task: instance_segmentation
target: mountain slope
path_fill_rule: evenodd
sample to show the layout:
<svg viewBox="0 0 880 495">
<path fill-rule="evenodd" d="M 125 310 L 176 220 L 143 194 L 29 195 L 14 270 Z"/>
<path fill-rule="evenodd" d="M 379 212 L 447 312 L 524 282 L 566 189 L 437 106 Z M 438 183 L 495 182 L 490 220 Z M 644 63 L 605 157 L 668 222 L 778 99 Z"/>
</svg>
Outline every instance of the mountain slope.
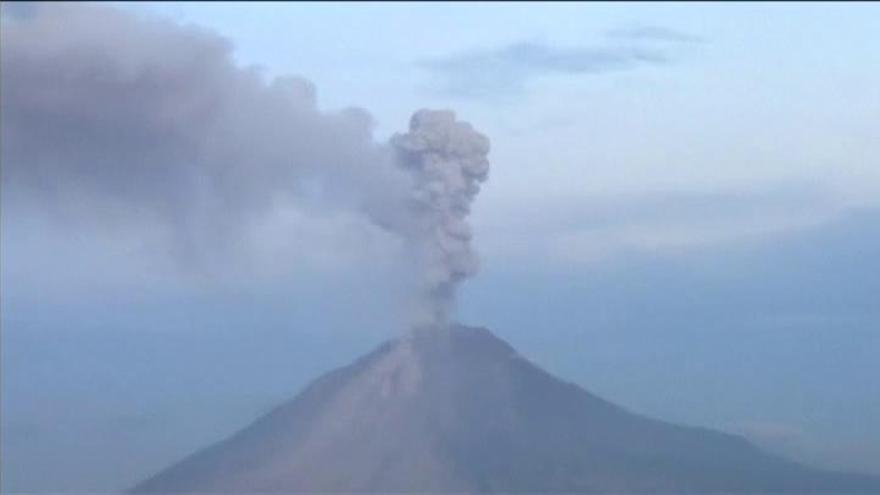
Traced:
<svg viewBox="0 0 880 495">
<path fill-rule="evenodd" d="M 295 398 L 228 439 L 190 457 L 136 486 L 134 492 L 665 492 L 880 492 L 880 480 L 866 476 L 841 474 L 813 469 L 763 453 L 742 438 L 702 429 L 682 427 L 635 415 L 538 369 L 485 329 L 461 327 L 424 330 L 385 344 L 353 364 L 322 376 Z"/>
</svg>

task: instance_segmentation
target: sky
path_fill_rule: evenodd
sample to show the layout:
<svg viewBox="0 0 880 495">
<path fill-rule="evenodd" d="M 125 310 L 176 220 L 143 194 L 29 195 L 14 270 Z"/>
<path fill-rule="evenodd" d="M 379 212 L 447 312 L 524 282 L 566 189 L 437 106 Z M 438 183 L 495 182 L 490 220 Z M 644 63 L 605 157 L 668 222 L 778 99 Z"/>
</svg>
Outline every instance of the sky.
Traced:
<svg viewBox="0 0 880 495">
<path fill-rule="evenodd" d="M 470 222 L 481 271 L 461 285 L 455 319 L 489 328 L 543 368 L 629 409 L 666 420 L 743 434 L 766 448 L 821 467 L 880 473 L 880 182 L 880 5 L 872 3 L 473 3 L 365 3 L 215 3 L 115 3 L 122 17 L 87 14 L 46 24 L 47 32 L 15 44 L 33 57 L 73 39 L 101 43 L 119 34 L 118 54 L 136 54 L 168 74 L 230 76 L 204 94 L 234 89 L 227 135 L 244 143 L 289 144 L 292 153 L 314 148 L 310 161 L 358 162 L 406 126 L 418 108 L 449 109 L 491 140 L 489 177 L 473 204 Z M 124 160 L 98 181 L 84 161 L 52 191 L 32 194 L 13 134 L 4 134 L 0 287 L 2 335 L 2 483 L 4 492 L 112 491 L 127 487 L 212 441 L 225 437 L 296 392 L 319 374 L 346 363 L 400 333 L 398 267 L 387 239 L 343 206 L 349 191 L 375 191 L 355 181 L 338 191 L 316 193 L 272 218 L 262 192 L 277 189 L 277 168 L 265 167 L 274 181 L 235 176 L 236 200 L 183 216 L 191 190 L 147 173 Z M 149 92 L 122 99 L 111 93 L 80 91 L 60 58 L 54 72 L 34 72 L 35 104 L 53 118 L 146 115 L 178 118 L 187 132 L 203 131 L 182 109 L 200 97 L 198 91 L 167 101 Z M 210 64 L 227 46 L 238 68 L 255 67 L 262 81 L 294 75 L 287 86 L 319 131 L 287 129 L 260 85 L 230 69 Z M 18 59 L 5 37 L 12 24 L 34 21 L 29 7 L 4 4 L 3 82 Z M 187 35 L 157 39 L 124 28 L 129 18 L 167 20 Z M 212 152 L 270 163 L 278 158 L 258 147 L 218 147 Z M 146 163 L 164 163 L 164 147 L 136 142 Z M 134 207 L 113 194 L 134 183 L 145 184 Z M 198 216 L 203 210 L 242 222 L 240 231 Z M 122 157 L 131 138 L 122 129 L 118 139 Z M 162 215 L 186 220 L 165 229 Z M 19 116 L 0 110 L 5 124 Z"/>
</svg>

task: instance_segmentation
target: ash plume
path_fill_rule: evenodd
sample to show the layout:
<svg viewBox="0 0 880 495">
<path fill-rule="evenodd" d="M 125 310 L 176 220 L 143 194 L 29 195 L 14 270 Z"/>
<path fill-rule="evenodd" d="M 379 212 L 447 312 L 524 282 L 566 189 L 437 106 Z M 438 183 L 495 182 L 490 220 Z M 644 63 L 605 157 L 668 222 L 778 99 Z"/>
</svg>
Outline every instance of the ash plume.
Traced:
<svg viewBox="0 0 880 495">
<path fill-rule="evenodd" d="M 456 121 L 454 113 L 447 111 L 431 111 L 421 110 L 411 118 L 409 133 L 392 136 L 391 143 L 397 153 L 398 164 L 413 176 L 413 190 L 407 205 L 415 219 L 411 227 L 403 231 L 423 267 L 418 289 L 428 305 L 425 317 L 429 323 L 445 324 L 457 284 L 462 280 L 477 273 L 479 261 L 471 243 L 472 233 L 470 225 L 466 222 L 472 202 L 480 189 L 480 183 L 487 179 L 489 167 L 487 156 L 489 149 L 489 140 L 466 123 Z"/>
<path fill-rule="evenodd" d="M 17 211 L 47 210 L 71 228 L 115 232 L 119 230 L 161 231 L 173 254 L 186 268 L 219 260 L 223 268 L 230 257 L 246 253 L 256 227 L 286 209 L 354 212 L 367 224 L 391 233 L 407 251 L 415 279 L 415 303 L 427 322 L 445 321 L 457 283 L 478 269 L 466 218 L 480 182 L 486 179 L 488 140 L 446 111 L 419 111 L 413 116 L 409 131 L 384 144 L 374 140 L 372 116 L 355 107 L 332 113 L 319 110 L 314 85 L 299 77 L 264 78 L 258 69 L 236 66 L 229 41 L 209 31 L 94 4 L 36 4 L 24 15 L 3 15 L 0 106 L 2 119 L 2 179 L 4 207 L 15 206 Z"/>
</svg>

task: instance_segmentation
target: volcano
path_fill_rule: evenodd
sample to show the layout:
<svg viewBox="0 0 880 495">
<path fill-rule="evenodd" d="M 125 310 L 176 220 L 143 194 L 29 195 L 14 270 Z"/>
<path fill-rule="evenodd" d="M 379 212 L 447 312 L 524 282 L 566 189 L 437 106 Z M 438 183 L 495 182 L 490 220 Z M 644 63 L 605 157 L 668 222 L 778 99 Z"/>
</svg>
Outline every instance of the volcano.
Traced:
<svg viewBox="0 0 880 495">
<path fill-rule="evenodd" d="M 880 493 L 880 478 L 813 469 L 763 452 L 743 438 L 706 429 L 680 426 L 639 416 L 545 372 L 518 354 L 512 347 L 485 329 L 456 326 L 420 330 L 386 343 L 350 365 L 321 376 L 295 397 L 229 438 L 192 455 L 135 487 L 133 493 L 213 492 L 242 493 L 341 492 L 426 493 L 431 492 L 729 493 L 812 492 Z"/>
</svg>

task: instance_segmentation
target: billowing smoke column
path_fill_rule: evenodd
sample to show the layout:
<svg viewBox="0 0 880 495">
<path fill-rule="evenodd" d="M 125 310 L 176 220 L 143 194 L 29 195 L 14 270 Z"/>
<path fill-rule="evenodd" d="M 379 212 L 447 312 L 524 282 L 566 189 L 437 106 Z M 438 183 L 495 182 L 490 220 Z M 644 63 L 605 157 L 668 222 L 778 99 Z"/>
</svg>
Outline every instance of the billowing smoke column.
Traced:
<svg viewBox="0 0 880 495">
<path fill-rule="evenodd" d="M 456 121 L 453 112 L 420 110 L 411 118 L 409 133 L 392 136 L 391 143 L 395 150 L 397 163 L 412 175 L 414 188 L 407 202 L 415 221 L 401 232 L 414 251 L 421 268 L 421 275 L 417 289 L 427 306 L 421 323 L 442 325 L 446 322 L 457 284 L 463 279 L 472 275 L 478 270 L 479 260 L 471 244 L 472 232 L 467 220 L 472 202 L 480 189 L 480 183 L 487 179 L 489 167 L 487 156 L 489 149 L 489 140 L 466 123 Z"/>
<path fill-rule="evenodd" d="M 214 33 L 97 5 L 36 4 L 26 12 L 4 11 L 2 38 L 1 103 L 3 210 L 13 205 L 24 217 L 39 208 L 57 213 L 62 224 L 114 233 L 120 230 L 163 233 L 175 258 L 187 269 L 202 265 L 227 270 L 229 256 L 258 243 L 257 229 L 288 211 L 345 212 L 402 240 L 415 278 L 412 309 L 404 308 L 409 324 L 440 324 L 446 321 L 457 284 L 478 269 L 467 219 L 471 203 L 488 173 L 488 140 L 447 111 L 419 111 L 412 117 L 409 132 L 394 136 L 389 143 L 377 143 L 372 136 L 372 117 L 361 109 L 329 113 L 318 109 L 313 85 L 301 78 L 283 77 L 267 80 L 256 70 L 235 65 L 229 42 Z M 286 229 L 286 238 L 308 243 L 307 233 Z"/>
</svg>

